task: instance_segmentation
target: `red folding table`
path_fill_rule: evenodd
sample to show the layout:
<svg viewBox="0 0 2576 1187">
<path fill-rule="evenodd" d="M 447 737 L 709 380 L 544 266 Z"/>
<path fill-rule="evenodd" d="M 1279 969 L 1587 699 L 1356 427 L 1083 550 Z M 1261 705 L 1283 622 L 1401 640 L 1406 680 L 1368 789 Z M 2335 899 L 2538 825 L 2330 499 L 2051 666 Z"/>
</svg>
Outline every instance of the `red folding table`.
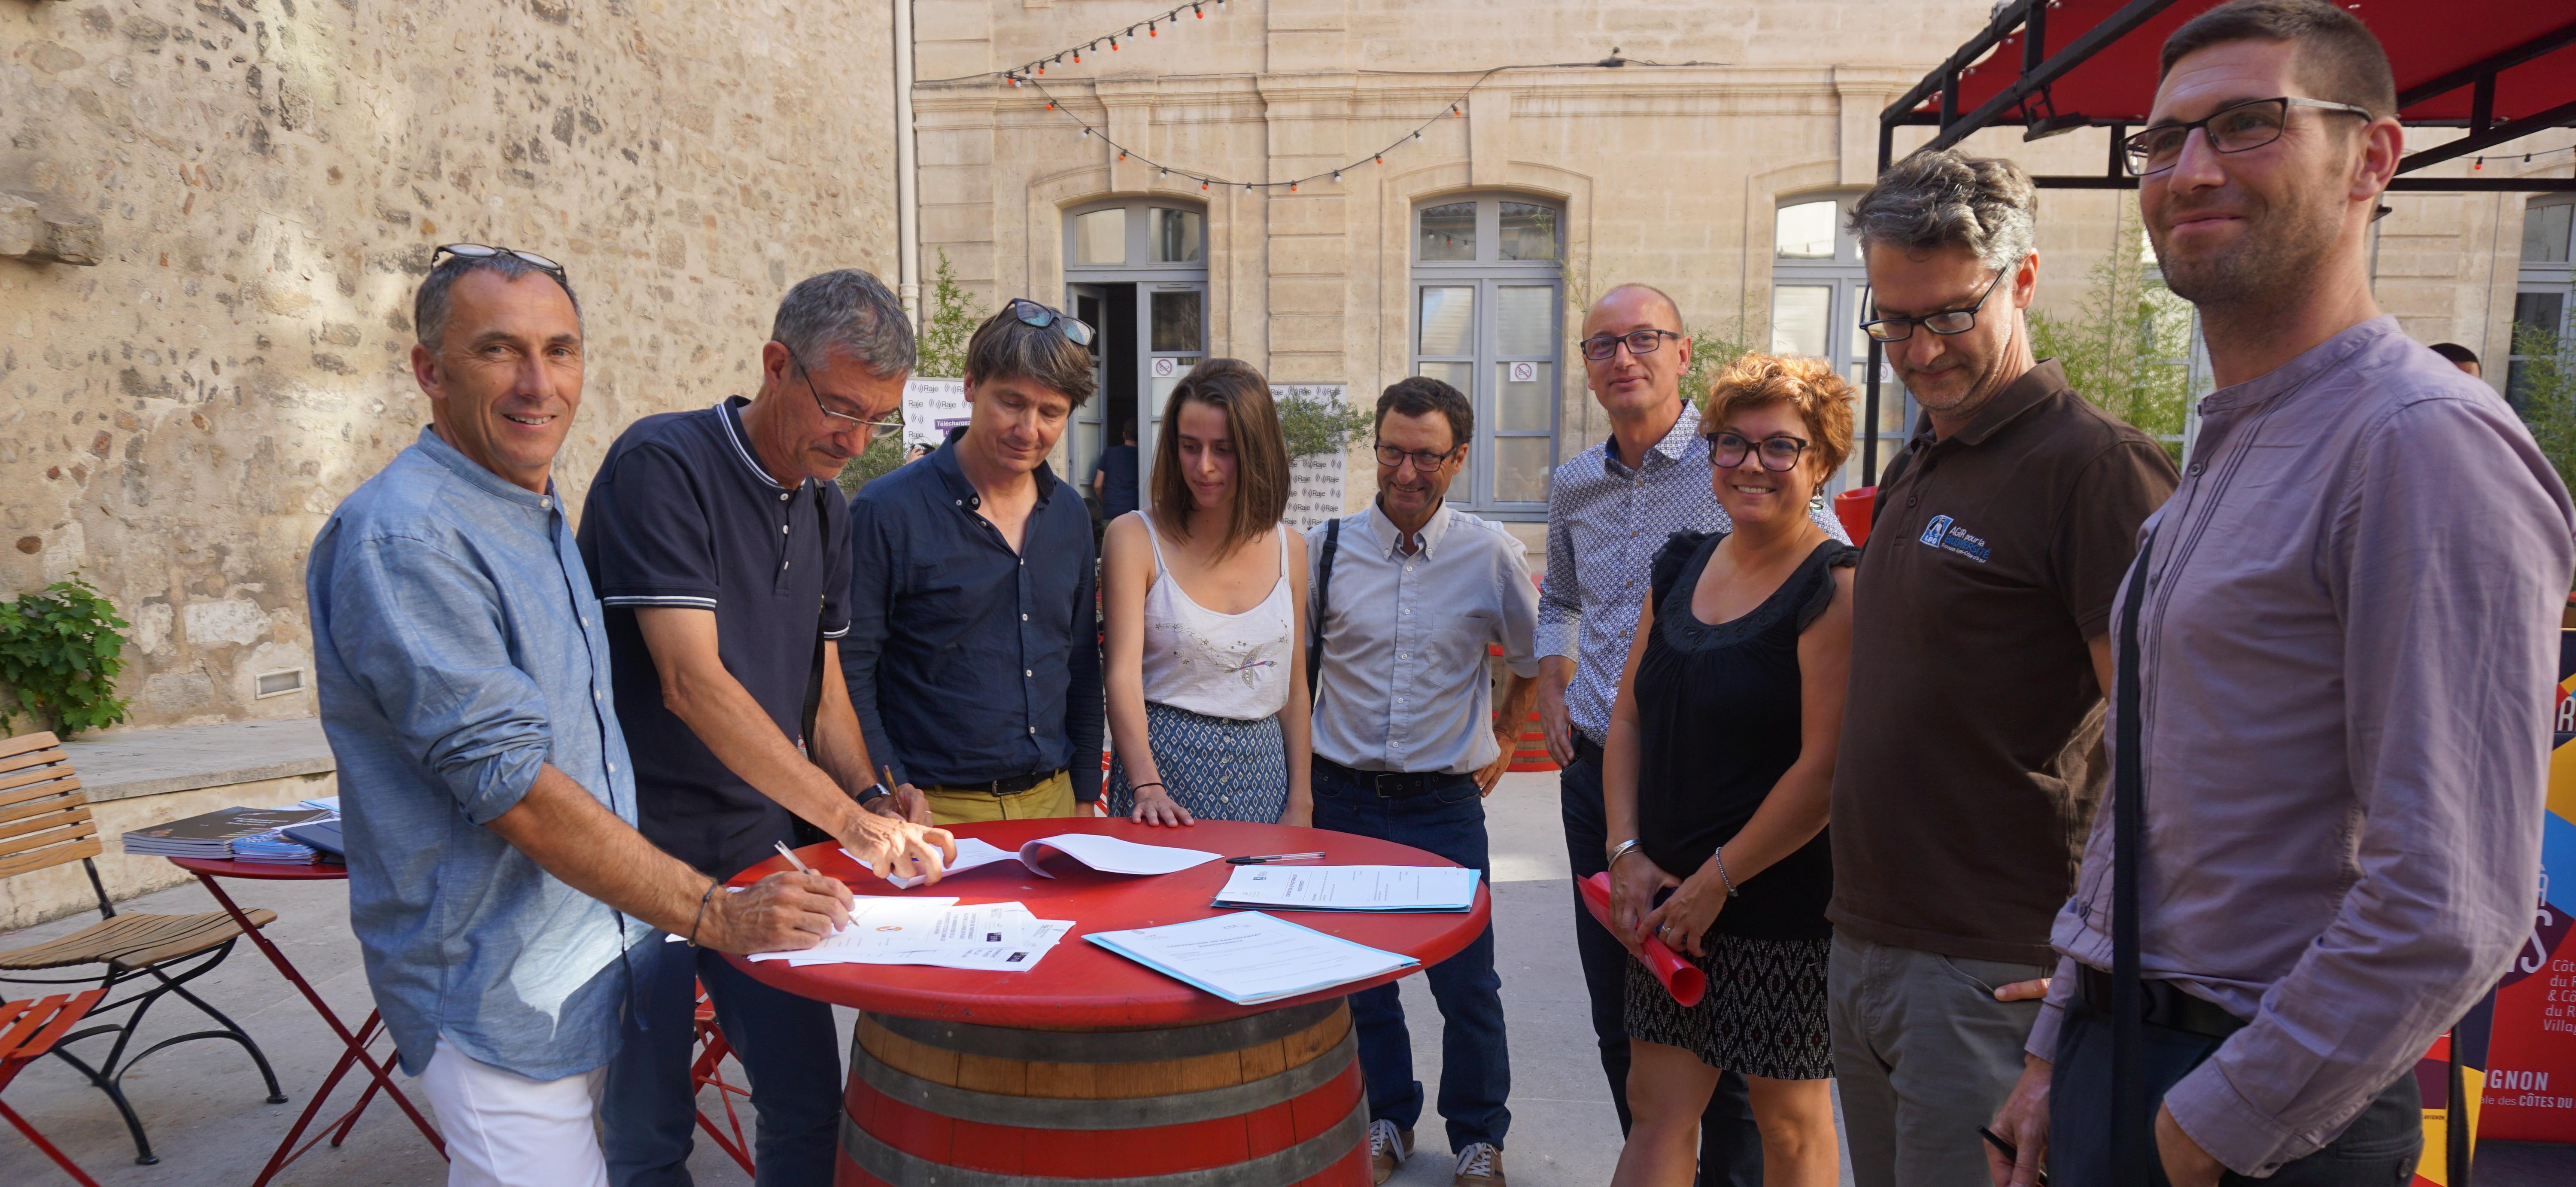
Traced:
<svg viewBox="0 0 2576 1187">
<path fill-rule="evenodd" d="M 366 1049 L 382 1028 L 381 1016 L 373 1009 L 353 1034 L 262 930 L 252 924 L 219 884 L 221 878 L 285 881 L 346 880 L 346 866 L 328 863 L 297 865 L 171 857 L 172 863 L 192 873 L 274 966 L 299 991 L 344 1045 L 342 1054 L 252 1185 L 264 1187 L 285 1167 L 327 1136 L 335 1147 L 343 1141 L 379 1089 L 386 1093 L 444 1159 L 444 1143 L 434 1127 L 394 1084 L 388 1067 L 379 1063 Z M 326 1100 L 354 1064 L 364 1064 L 371 1082 L 354 1106 L 299 1148 L 297 1144 Z"/>
</svg>

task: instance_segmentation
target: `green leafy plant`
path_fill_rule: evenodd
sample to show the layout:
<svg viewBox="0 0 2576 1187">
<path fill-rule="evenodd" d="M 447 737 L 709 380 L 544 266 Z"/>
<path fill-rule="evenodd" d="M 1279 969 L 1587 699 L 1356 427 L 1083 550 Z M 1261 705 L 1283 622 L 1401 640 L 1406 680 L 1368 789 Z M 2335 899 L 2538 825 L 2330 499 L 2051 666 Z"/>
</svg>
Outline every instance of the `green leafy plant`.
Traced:
<svg viewBox="0 0 2576 1187">
<path fill-rule="evenodd" d="M 2547 328 L 2518 323 L 2515 328 L 2513 353 L 2524 356 L 2510 370 L 2512 394 L 2539 447 L 2565 484 L 2576 488 L 2576 342 L 2562 340 Z"/>
<path fill-rule="evenodd" d="M 917 339 L 918 359 L 914 374 L 940 378 L 963 378 L 967 348 L 974 331 L 988 315 L 959 283 L 944 250 L 939 250 L 930 310 Z"/>
<path fill-rule="evenodd" d="M 0 679 L 16 702 L 10 716 L 29 715 L 64 737 L 116 724 L 128 717 L 128 701 L 115 695 L 114 682 L 125 666 L 123 630 L 129 625 L 105 596 L 77 576 L 0 605 Z"/>
<path fill-rule="evenodd" d="M 2138 239 L 2123 236 L 2121 248 L 2091 269 L 2089 289 L 2074 313 L 2054 315 L 2035 308 L 2027 315 L 2035 357 L 2058 361 L 2073 389 L 2106 411 L 2151 435 L 2178 439 L 2183 432 L 2190 394 L 2187 362 L 2191 351 L 2190 307 L 2148 271 Z M 2168 450 L 2180 448 L 2169 440 Z"/>
<path fill-rule="evenodd" d="M 917 357 L 914 375 L 939 378 L 963 378 L 967 345 L 986 314 L 959 283 L 943 249 L 938 254 L 930 311 L 916 339 Z M 854 494 L 868 482 L 892 471 L 904 462 L 906 448 L 899 434 L 884 434 L 873 439 L 868 449 L 848 461 L 836 480 L 844 493 Z"/>
<path fill-rule="evenodd" d="M 1294 392 L 1275 404 L 1291 460 L 1345 451 L 1356 436 L 1374 428 L 1374 409 L 1325 399 L 1307 392 Z"/>
<path fill-rule="evenodd" d="M 1722 325 L 1684 325 L 1693 345 L 1692 361 L 1681 377 L 1679 387 L 1683 398 L 1705 411 L 1707 397 L 1716 375 L 1733 360 L 1768 345 L 1757 342 L 1740 311 L 1738 315 Z"/>
</svg>

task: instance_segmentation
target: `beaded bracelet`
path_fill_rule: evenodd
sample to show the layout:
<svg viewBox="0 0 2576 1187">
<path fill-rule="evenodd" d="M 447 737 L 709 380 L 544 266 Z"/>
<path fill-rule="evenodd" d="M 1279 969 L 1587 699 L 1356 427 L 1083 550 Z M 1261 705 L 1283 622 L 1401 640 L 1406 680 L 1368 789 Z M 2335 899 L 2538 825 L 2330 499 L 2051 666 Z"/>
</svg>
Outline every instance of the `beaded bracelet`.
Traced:
<svg viewBox="0 0 2576 1187">
<path fill-rule="evenodd" d="M 1740 897 L 1740 893 L 1733 883 L 1723 862 L 1721 845 L 1713 852 L 1711 860 L 1715 865 L 1729 898 Z"/>
<path fill-rule="evenodd" d="M 699 899 L 696 913 L 686 943 L 693 948 L 697 946 L 696 936 L 702 923 L 706 908 L 713 895 L 722 884 L 712 880 Z"/>
</svg>

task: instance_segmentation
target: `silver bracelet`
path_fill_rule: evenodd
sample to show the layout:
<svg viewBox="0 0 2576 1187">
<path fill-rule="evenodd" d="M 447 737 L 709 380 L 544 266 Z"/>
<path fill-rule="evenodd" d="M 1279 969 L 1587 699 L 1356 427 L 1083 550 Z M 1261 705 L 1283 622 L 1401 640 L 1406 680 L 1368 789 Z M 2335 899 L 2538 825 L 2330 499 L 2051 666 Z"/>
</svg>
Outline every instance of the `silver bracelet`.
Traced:
<svg viewBox="0 0 2576 1187">
<path fill-rule="evenodd" d="M 1721 844 L 1712 854 L 1711 860 L 1715 865 L 1729 898 L 1740 897 L 1740 893 L 1733 883 L 1723 861 Z"/>
<path fill-rule="evenodd" d="M 1614 867 L 1617 861 L 1631 852 L 1636 851 L 1641 845 L 1641 840 L 1632 838 L 1619 843 L 1611 849 L 1605 862 L 1605 870 Z"/>
</svg>

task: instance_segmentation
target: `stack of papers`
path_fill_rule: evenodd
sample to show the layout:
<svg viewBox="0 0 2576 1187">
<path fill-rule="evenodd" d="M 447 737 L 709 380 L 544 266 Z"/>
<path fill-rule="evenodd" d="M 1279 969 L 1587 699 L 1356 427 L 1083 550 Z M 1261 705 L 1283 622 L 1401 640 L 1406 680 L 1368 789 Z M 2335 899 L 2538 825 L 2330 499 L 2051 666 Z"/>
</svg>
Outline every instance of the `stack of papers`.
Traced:
<svg viewBox="0 0 2576 1187">
<path fill-rule="evenodd" d="M 281 829 L 232 842 L 233 855 L 236 860 L 276 864 L 314 864 L 318 859 L 317 851 L 313 848 L 285 837 Z"/>
<path fill-rule="evenodd" d="M 1326 911 L 1465 912 L 1472 908 L 1480 875 L 1478 870 L 1456 867 L 1384 866 L 1309 866 L 1260 865 L 1237 867 L 1212 905 L 1230 908 L 1271 908 Z"/>
<path fill-rule="evenodd" d="M 794 968 L 822 964 L 920 965 L 988 971 L 1029 971 L 1069 932 L 1073 922 L 1038 919 L 1019 902 L 958 905 L 956 898 L 908 898 L 862 897 L 854 901 L 848 925 L 811 949 L 753 954 L 748 959 L 757 962 L 782 961 Z"/>
<path fill-rule="evenodd" d="M 1254 1004 L 1302 995 L 1420 965 L 1414 958 L 1353 943 L 1256 911 L 1160 927 L 1087 934 L 1088 941 L 1236 1004 Z"/>
<path fill-rule="evenodd" d="M 311 848 L 287 842 L 281 844 L 301 851 L 302 857 L 265 855 L 286 853 L 288 849 L 271 847 L 264 842 L 274 840 L 279 830 L 332 817 L 331 813 L 313 808 L 261 809 L 233 807 L 122 834 L 121 843 L 127 854 L 214 859 L 282 860 L 308 863 L 313 860 Z M 253 843 L 250 853 L 237 852 L 236 844 L 246 841 Z"/>
<path fill-rule="evenodd" d="M 1222 857 L 1217 853 L 1176 847 L 1147 845 L 1092 833 L 1068 833 L 1027 842 L 1015 854 L 974 838 L 956 839 L 956 858 L 946 866 L 947 876 L 1015 858 L 1030 871 L 1044 877 L 1053 877 L 1041 865 L 1045 857 L 1059 853 L 1101 872 L 1137 875 L 1161 875 L 1187 869 Z M 927 882 L 927 873 L 893 874 L 887 880 L 899 888 L 909 889 Z"/>
</svg>

